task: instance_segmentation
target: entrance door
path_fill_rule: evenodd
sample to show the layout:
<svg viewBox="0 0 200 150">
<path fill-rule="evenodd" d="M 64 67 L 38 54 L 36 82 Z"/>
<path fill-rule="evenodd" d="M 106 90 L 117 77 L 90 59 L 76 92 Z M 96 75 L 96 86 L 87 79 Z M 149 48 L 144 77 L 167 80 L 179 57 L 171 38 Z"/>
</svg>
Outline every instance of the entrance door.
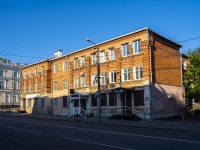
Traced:
<svg viewBox="0 0 200 150">
<path fill-rule="evenodd" d="M 22 99 L 22 110 L 25 111 L 26 109 L 26 99 Z"/>
<path fill-rule="evenodd" d="M 80 99 L 81 104 L 80 108 L 81 106 L 85 111 L 86 109 L 86 99 Z"/>
<path fill-rule="evenodd" d="M 123 109 L 122 107 L 123 111 L 123 114 L 131 114 L 132 112 L 131 108 L 132 108 L 131 100 L 132 102 L 131 97 L 131 93 L 122 93 L 121 95 L 122 105 Z"/>
</svg>

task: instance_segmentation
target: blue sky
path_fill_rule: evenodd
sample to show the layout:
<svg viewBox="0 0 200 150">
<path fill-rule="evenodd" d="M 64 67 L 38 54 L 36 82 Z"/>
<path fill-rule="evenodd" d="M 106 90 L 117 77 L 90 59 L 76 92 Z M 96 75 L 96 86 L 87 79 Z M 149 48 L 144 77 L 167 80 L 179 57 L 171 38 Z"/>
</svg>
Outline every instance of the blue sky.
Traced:
<svg viewBox="0 0 200 150">
<path fill-rule="evenodd" d="M 200 13 L 199 9 L 200 5 L 200 0 L 145 0 L 141 1 L 135 0 L 0 0 L 0 57 L 7 58 L 13 62 L 17 62 L 30 64 L 41 60 L 48 57 L 52 56 L 55 51 L 59 49 L 63 49 L 63 55 L 92 45 L 86 41 L 87 36 L 94 41 L 93 42 L 98 43 L 121 35 L 126 34 L 145 27 L 148 27 L 154 31 L 176 42 L 185 41 L 180 43 L 183 47 L 181 49 L 182 52 L 188 52 L 186 51 L 200 46 L 200 20 Z"/>
</svg>

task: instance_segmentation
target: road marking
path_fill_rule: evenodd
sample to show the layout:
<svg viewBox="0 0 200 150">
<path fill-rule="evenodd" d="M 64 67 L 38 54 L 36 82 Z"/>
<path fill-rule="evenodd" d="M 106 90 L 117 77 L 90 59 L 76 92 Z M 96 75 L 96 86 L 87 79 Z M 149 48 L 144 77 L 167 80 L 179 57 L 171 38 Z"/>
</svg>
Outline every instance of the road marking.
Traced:
<svg viewBox="0 0 200 150">
<path fill-rule="evenodd" d="M 109 147 L 114 148 L 126 150 L 135 150 L 133 149 L 125 148 L 111 145 L 105 144 L 94 142 L 88 141 L 77 139 L 65 137 L 61 137 L 64 139 L 66 139 L 80 142 L 88 143 L 98 145 Z"/>
<path fill-rule="evenodd" d="M 183 142 L 191 143 L 200 144 L 200 142 L 198 141 L 182 140 L 180 139 L 168 138 L 153 136 L 143 135 L 137 134 L 133 134 L 120 132 L 106 131 L 100 130 L 90 129 L 82 128 L 74 127 L 59 125 L 49 124 L 45 123 L 41 123 L 29 121 L 25 121 L 10 119 L 0 118 L 0 119 L 9 120 L 21 122 L 33 123 L 43 125 L 50 126 L 54 126 L 58 127 L 67 128 L 81 130 L 89 131 L 98 132 L 106 133 L 115 134 L 122 135 L 133 136 L 147 138 L 157 139 L 166 140 L 174 141 Z"/>
<path fill-rule="evenodd" d="M 43 134 L 43 133 L 30 130 L 26 130 L 12 127 L 6 126 L 4 126 L 2 127 L 7 128 L 17 130 L 29 132 L 39 134 Z"/>
</svg>

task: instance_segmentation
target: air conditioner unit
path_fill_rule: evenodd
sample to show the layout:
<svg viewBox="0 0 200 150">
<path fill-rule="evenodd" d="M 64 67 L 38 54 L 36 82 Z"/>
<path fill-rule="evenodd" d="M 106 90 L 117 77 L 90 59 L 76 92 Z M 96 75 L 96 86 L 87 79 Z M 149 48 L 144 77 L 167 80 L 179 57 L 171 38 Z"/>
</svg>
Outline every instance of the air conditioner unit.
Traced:
<svg viewBox="0 0 200 150">
<path fill-rule="evenodd" d="M 82 72 L 80 72 L 80 76 L 84 76 L 84 73 Z"/>
</svg>

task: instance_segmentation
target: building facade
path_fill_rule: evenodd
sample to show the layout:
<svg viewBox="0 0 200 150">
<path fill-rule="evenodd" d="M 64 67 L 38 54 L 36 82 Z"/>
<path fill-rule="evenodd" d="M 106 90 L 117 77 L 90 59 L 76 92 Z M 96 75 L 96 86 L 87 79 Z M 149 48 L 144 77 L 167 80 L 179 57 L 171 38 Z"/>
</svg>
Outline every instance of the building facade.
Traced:
<svg viewBox="0 0 200 150">
<path fill-rule="evenodd" d="M 20 108 L 20 102 L 21 98 L 20 89 L 21 67 L 24 65 L 17 63 L 5 62 L 0 62 L 0 99 L 1 111 L 12 111 L 16 110 Z"/>
<path fill-rule="evenodd" d="M 124 35 L 96 44 L 91 46 L 65 55 L 59 50 L 55 53 L 53 58 L 38 62 L 22 68 L 23 79 L 22 80 L 22 95 L 23 109 L 26 109 L 29 113 L 38 112 L 48 113 L 48 111 L 56 115 L 71 115 L 83 112 L 90 114 L 97 115 L 97 108 L 101 108 L 102 115 L 108 116 L 114 114 L 128 114 L 135 113 L 142 117 L 147 118 L 156 117 L 164 115 L 173 115 L 183 112 L 184 98 L 184 89 L 182 81 L 182 56 L 179 50 L 182 46 L 158 34 L 148 28 L 145 28 L 140 30 Z M 97 93 L 98 89 L 98 77 L 97 64 L 100 63 L 100 93 Z M 38 75 L 40 68 L 46 64 L 45 72 L 44 76 Z M 97 98 L 100 94 L 101 106 L 98 107 Z M 44 91 L 41 90 L 42 80 L 44 83 Z M 42 105 L 45 111 L 39 111 Z M 45 105 L 41 102 L 45 98 Z M 32 74 L 33 70 L 35 70 L 35 75 Z"/>
</svg>

